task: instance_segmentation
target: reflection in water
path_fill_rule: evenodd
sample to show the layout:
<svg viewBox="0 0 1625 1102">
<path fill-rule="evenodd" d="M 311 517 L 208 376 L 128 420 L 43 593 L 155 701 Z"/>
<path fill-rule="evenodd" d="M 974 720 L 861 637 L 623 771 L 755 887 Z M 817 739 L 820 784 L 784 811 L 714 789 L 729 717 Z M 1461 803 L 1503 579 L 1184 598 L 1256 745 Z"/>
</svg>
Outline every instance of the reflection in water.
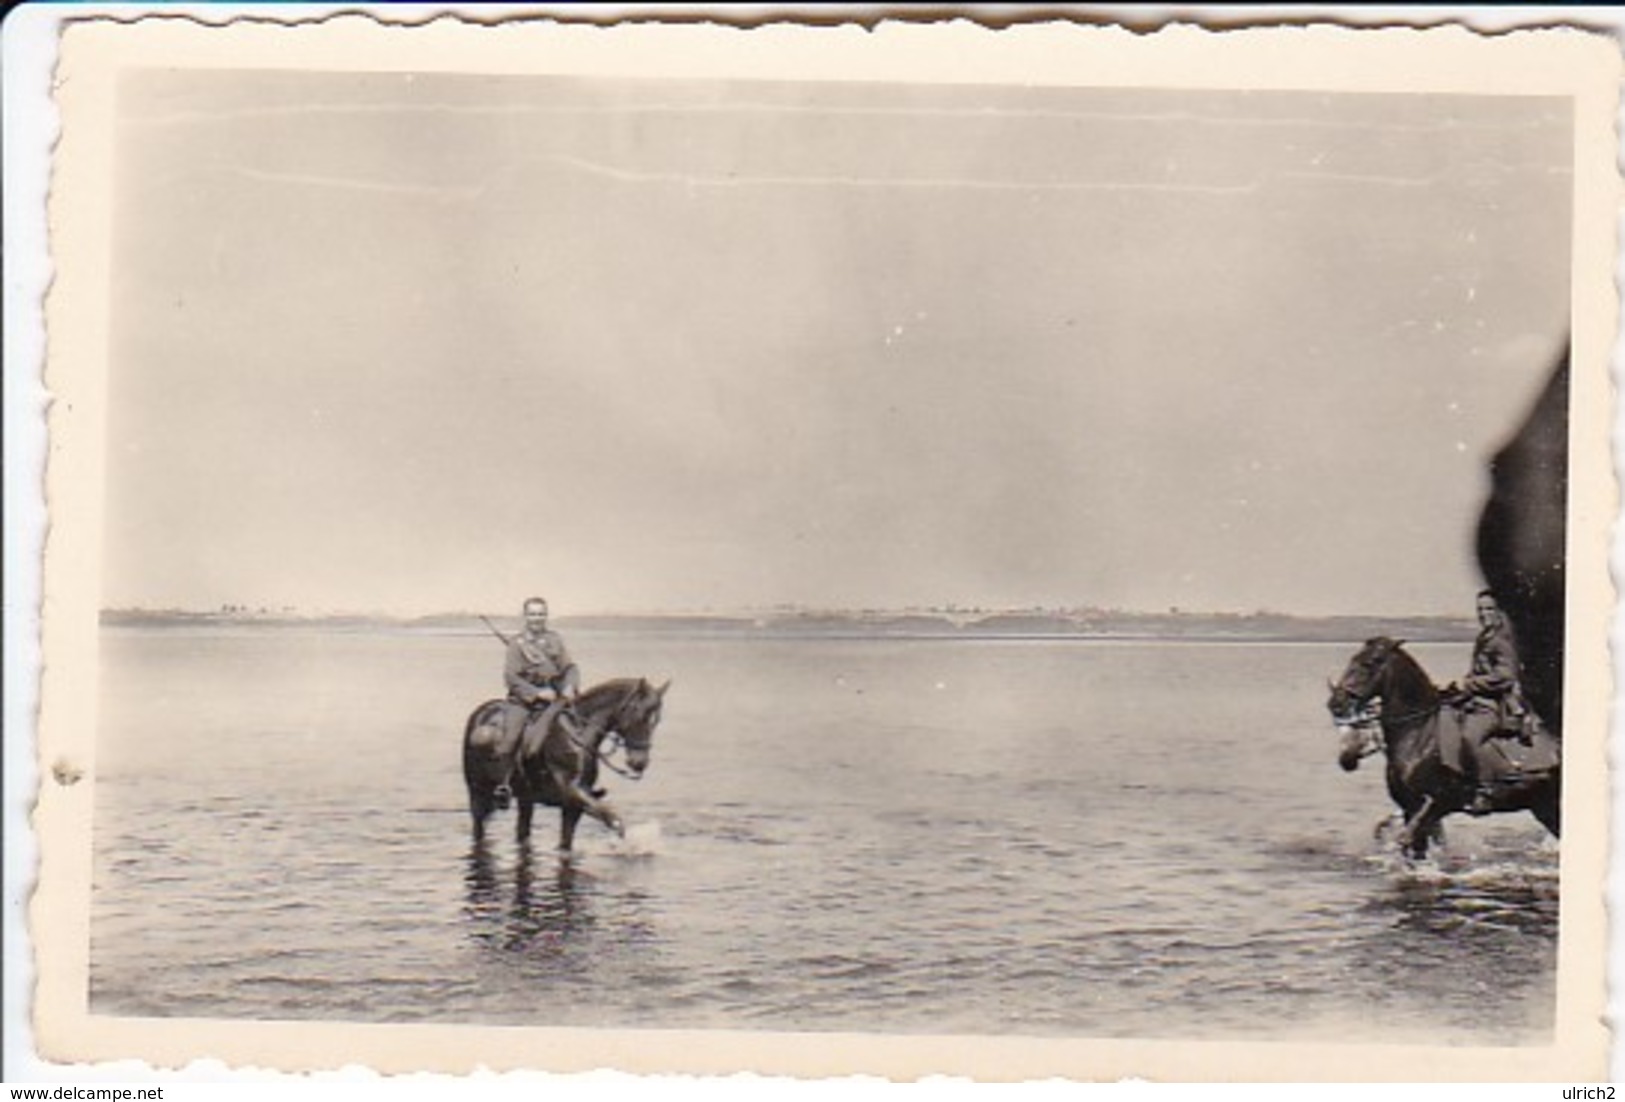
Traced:
<svg viewBox="0 0 1625 1102">
<path fill-rule="evenodd" d="M 468 892 L 467 916 L 476 920 L 492 911 L 498 887 L 488 844 L 482 839 L 476 841 L 468 854 L 465 882 Z"/>
<path fill-rule="evenodd" d="M 593 668 L 678 670 L 684 679 L 683 745 L 635 795 L 636 820 L 666 829 L 638 845 L 587 825 L 575 867 L 557 867 L 549 836 L 529 855 L 513 840 L 511 815 L 472 851 L 460 795 L 448 773 L 444 686 L 489 678 L 489 644 L 470 637 L 243 632 L 234 635 L 158 631 L 104 638 L 103 686 L 118 724 L 99 734 L 142 753 L 118 755 L 111 782 L 97 787 L 90 973 L 97 1013 L 638 1028 L 713 1028 L 1175 1037 L 1327 1029 L 1347 1040 L 1548 1044 L 1555 998 L 1557 855 L 1529 816 L 1452 824 L 1443 883 L 1415 883 L 1369 835 L 1386 804 L 1374 775 L 1346 784 L 1303 728 L 1322 725 L 1322 648 L 1212 645 L 651 639 L 604 634 Z M 280 710 L 243 725 L 242 670 L 271 679 Z M 1010 699 L 1013 743 L 988 738 L 986 700 Z M 251 795 L 258 821 L 198 792 Z M 387 773 L 341 768 L 354 754 L 400 761 Z M 447 815 L 369 815 L 380 805 L 448 809 Z M 344 724 L 359 742 L 302 737 Z M 1213 754 L 1189 752 L 1193 713 Z M 884 734 L 887 769 L 875 770 L 876 732 Z M 830 690 L 840 676 L 867 692 Z M 177 699 L 197 722 L 175 723 Z"/>
<path fill-rule="evenodd" d="M 471 923 L 471 936 L 489 948 L 526 954 L 561 952 L 590 930 L 595 921 L 587 902 L 584 880 L 569 860 L 547 860 L 539 871 L 530 845 L 521 846 L 512 874 L 511 890 L 506 887 L 487 842 L 475 842 L 468 855 L 465 877 L 467 900 L 465 912 Z"/>
</svg>

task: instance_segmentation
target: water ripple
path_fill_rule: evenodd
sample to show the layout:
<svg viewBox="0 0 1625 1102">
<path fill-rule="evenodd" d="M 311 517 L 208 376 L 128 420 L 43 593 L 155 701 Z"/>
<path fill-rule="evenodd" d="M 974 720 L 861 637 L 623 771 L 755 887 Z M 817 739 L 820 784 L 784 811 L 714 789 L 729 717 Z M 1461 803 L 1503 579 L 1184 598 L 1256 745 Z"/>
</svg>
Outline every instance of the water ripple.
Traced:
<svg viewBox="0 0 1625 1102">
<path fill-rule="evenodd" d="M 517 843 L 508 812 L 483 845 L 471 846 L 455 751 L 461 717 L 447 685 L 484 693 L 492 676 L 485 644 L 460 637 L 273 639 L 252 635 L 178 651 L 163 636 L 109 649 L 103 668 L 124 707 L 110 717 L 109 747 L 140 746 L 97 791 L 90 997 L 97 1013 L 355 1020 L 1100 1036 L 1250 1036 L 1273 1029 L 1408 1041 L 1414 1033 L 1522 1044 L 1550 1034 L 1559 906 L 1557 851 L 1530 822 L 1454 823 L 1438 861 L 1412 869 L 1371 835 L 1387 804 L 1378 777 L 1343 777 L 1320 745 L 1304 742 L 1295 718 L 1320 706 L 1324 654 L 1312 648 L 802 645 L 759 648 L 597 637 L 594 669 L 678 669 L 683 695 L 647 780 L 612 793 L 634 827 L 625 840 L 586 822 L 571 863 L 550 853 L 557 813 L 539 814 L 537 843 Z M 245 726 L 233 688 L 251 669 L 276 708 Z M 150 703 L 186 693 L 195 724 Z M 1193 753 L 1188 717 L 1199 710 L 1205 753 Z M 387 774 L 355 766 L 381 754 L 396 764 Z M 826 695 L 839 676 L 867 691 Z"/>
</svg>

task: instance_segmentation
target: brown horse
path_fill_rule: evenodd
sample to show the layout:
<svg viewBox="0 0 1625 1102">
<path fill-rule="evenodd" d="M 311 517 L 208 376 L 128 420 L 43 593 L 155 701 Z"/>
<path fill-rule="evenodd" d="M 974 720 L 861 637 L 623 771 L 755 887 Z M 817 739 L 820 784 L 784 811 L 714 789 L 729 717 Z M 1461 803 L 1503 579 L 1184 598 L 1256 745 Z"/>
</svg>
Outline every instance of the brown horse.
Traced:
<svg viewBox="0 0 1625 1102">
<path fill-rule="evenodd" d="M 1418 662 L 1403 649 L 1403 641 L 1380 637 L 1369 639 L 1350 661 L 1341 678 L 1333 686 L 1327 706 L 1344 737 L 1338 762 L 1351 772 L 1367 754 L 1383 749 L 1387 758 L 1386 784 L 1405 821 L 1399 844 L 1408 857 L 1423 859 L 1443 817 L 1466 809 L 1475 796 L 1474 785 L 1444 763 L 1440 750 L 1440 724 L 1464 722 L 1460 713 L 1441 705 L 1440 693 Z M 1528 810 L 1556 837 L 1560 828 L 1560 741 L 1540 727 L 1530 734 L 1528 746 L 1510 736 L 1487 739 L 1480 745 L 1470 738 L 1478 779 L 1491 785 L 1493 812 Z M 1370 738 L 1373 728 L 1380 728 L 1380 741 Z"/>
<path fill-rule="evenodd" d="M 596 787 L 600 763 L 637 780 L 648 766 L 654 732 L 662 716 L 663 700 L 670 682 L 654 688 L 644 679 L 615 679 L 583 692 L 574 706 L 577 729 L 573 735 L 567 726 L 554 721 L 537 750 L 513 769 L 510 786 L 517 809 L 516 838 L 528 840 L 536 803 L 561 808 L 560 852 L 569 853 L 581 815 L 588 814 L 619 833 L 625 833 L 621 819 Z M 500 807 L 497 791 L 511 769 L 501 752 L 504 710 L 512 705 L 502 700 L 489 700 L 477 707 L 466 722 L 463 743 L 463 765 L 475 840 L 483 839 L 486 820 Z M 612 761 L 615 748 L 625 748 L 624 768 Z"/>
</svg>

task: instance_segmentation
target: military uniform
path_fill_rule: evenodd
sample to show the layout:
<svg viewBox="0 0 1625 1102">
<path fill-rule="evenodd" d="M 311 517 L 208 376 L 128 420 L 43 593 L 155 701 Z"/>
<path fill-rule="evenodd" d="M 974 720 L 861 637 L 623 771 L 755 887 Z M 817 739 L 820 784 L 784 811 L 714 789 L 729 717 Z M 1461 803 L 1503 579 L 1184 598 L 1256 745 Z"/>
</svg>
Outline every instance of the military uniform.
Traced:
<svg viewBox="0 0 1625 1102">
<path fill-rule="evenodd" d="M 554 719 L 567 701 L 567 694 L 576 687 L 577 670 L 561 637 L 550 629 L 536 633 L 524 632 L 509 643 L 504 670 L 504 678 L 508 692 L 508 705 L 505 710 L 502 752 L 514 754 L 515 762 L 536 753 Z"/>
<path fill-rule="evenodd" d="M 1521 666 L 1510 624 L 1500 617 L 1496 623 L 1482 628 L 1474 643 L 1470 671 L 1449 701 L 1459 710 L 1459 724 L 1442 722 L 1440 730 L 1442 759 L 1470 781 L 1480 785 L 1478 796 L 1469 810 L 1475 813 L 1491 809 L 1490 794 L 1482 784 L 1490 778 L 1479 776 L 1478 754 L 1486 742 L 1499 734 L 1511 734 L 1526 739 L 1525 723 L 1528 712 L 1522 693 L 1520 675 Z"/>
<path fill-rule="evenodd" d="M 536 634 L 524 633 L 515 638 L 509 645 L 505 664 L 504 677 L 510 700 L 529 707 L 547 692 L 560 692 L 574 685 L 575 666 L 561 637 L 550 629 Z"/>
<path fill-rule="evenodd" d="M 1480 744 L 1487 738 L 1502 732 L 1522 734 L 1527 708 L 1523 698 L 1520 679 L 1520 663 L 1510 625 L 1503 620 L 1482 629 L 1475 641 L 1469 674 L 1461 681 L 1458 705 L 1464 714 L 1464 723 L 1474 744 Z"/>
</svg>

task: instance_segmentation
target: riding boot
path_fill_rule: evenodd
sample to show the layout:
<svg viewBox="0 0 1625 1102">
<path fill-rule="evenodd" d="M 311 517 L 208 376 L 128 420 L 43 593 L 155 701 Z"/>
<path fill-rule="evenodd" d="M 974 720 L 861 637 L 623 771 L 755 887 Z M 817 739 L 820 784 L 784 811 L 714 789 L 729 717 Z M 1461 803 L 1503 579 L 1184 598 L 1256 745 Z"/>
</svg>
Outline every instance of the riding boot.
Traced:
<svg viewBox="0 0 1625 1102">
<path fill-rule="evenodd" d="M 1494 800 L 1497 793 L 1494 784 L 1477 777 L 1476 767 L 1473 772 L 1465 777 L 1473 792 L 1472 800 L 1462 809 L 1469 815 L 1478 816 L 1486 815 L 1496 810 Z"/>
<path fill-rule="evenodd" d="M 1484 815 L 1494 810 L 1492 803 L 1493 789 L 1487 784 L 1480 781 L 1477 772 L 1477 763 L 1468 755 L 1464 754 L 1459 767 L 1447 767 L 1463 787 L 1472 792 L 1472 798 L 1461 808 L 1466 814 L 1477 816 Z"/>
</svg>

